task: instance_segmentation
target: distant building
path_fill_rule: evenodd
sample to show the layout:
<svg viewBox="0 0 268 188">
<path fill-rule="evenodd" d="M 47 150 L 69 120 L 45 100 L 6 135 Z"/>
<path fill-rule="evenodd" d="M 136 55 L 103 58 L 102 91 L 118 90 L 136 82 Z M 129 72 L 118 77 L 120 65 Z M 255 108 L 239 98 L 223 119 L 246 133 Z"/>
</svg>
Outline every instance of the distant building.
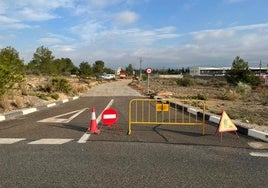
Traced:
<svg viewBox="0 0 268 188">
<path fill-rule="evenodd" d="M 190 72 L 190 75 L 195 76 L 224 76 L 226 72 L 226 71 L 231 69 L 231 67 L 218 67 L 220 68 L 212 67 L 191 67 L 189 68 Z M 250 70 L 257 76 L 266 76 L 268 73 L 268 68 L 253 67 L 249 67 Z"/>
</svg>

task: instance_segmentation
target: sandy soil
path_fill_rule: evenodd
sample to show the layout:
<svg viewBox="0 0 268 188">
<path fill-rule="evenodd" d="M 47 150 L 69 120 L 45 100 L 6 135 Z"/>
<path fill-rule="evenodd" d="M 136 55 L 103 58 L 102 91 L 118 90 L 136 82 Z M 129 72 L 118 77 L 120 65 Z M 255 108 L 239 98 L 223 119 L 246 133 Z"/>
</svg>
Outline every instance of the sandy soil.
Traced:
<svg viewBox="0 0 268 188">
<path fill-rule="evenodd" d="M 175 80 L 165 79 L 151 79 L 149 83 L 149 93 L 151 94 L 184 99 L 194 98 L 199 94 L 206 97 L 206 106 L 207 112 L 220 116 L 222 111 L 225 110 L 227 114 L 231 117 L 234 122 L 244 126 L 244 127 L 251 128 L 268 133 L 268 103 L 262 101 L 268 101 L 260 98 L 258 91 L 254 91 L 250 98 L 238 98 L 234 100 L 224 100 L 218 97 L 223 95 L 223 89 L 219 87 L 198 86 L 184 87 L 178 86 Z M 133 81 L 130 85 L 137 90 L 144 94 L 148 94 L 148 85 L 147 81 Z"/>
</svg>

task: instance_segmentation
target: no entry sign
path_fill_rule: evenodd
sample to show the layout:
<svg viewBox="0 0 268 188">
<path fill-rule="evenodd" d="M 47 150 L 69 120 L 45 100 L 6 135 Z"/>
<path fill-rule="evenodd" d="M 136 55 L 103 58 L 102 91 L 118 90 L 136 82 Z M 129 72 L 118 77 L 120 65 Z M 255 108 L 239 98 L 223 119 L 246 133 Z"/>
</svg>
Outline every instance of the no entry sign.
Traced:
<svg viewBox="0 0 268 188">
<path fill-rule="evenodd" d="M 151 74 L 152 73 L 152 69 L 151 68 L 147 68 L 146 71 L 147 74 Z"/>
<path fill-rule="evenodd" d="M 103 110 L 102 117 L 102 123 L 108 126 L 110 126 L 114 124 L 118 119 L 118 113 L 115 109 L 109 108 L 107 109 L 104 111 Z"/>
</svg>

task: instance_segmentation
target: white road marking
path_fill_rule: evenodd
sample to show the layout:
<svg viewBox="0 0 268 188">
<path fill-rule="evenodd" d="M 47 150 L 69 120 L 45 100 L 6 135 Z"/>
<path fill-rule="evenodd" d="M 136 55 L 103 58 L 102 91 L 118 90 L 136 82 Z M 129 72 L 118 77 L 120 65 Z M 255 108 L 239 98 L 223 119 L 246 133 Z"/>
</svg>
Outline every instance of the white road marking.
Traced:
<svg viewBox="0 0 268 188">
<path fill-rule="evenodd" d="M 5 116 L 1 115 L 0 116 L 0 121 L 4 121 L 6 119 Z"/>
<path fill-rule="evenodd" d="M 268 149 L 268 143 L 264 142 L 250 142 L 247 144 L 253 148 L 258 149 Z"/>
<path fill-rule="evenodd" d="M 86 142 L 90 137 L 91 134 L 86 132 L 78 141 L 78 143 L 86 143 Z"/>
<path fill-rule="evenodd" d="M 251 156 L 258 157 L 268 157 L 268 152 L 253 152 L 249 153 Z"/>
<path fill-rule="evenodd" d="M 78 140 L 78 143 L 86 143 L 88 139 L 89 139 L 91 134 L 89 132 L 85 132 L 82 137 Z M 107 109 L 111 107 L 114 101 L 114 99 L 112 99 L 105 108 L 99 116 L 97 117 L 96 122 L 98 125 L 101 120 L 101 116 L 103 112 Z"/>
<path fill-rule="evenodd" d="M 36 145 L 49 144 L 53 145 L 57 145 L 66 143 L 71 141 L 74 139 L 38 139 L 40 140 L 33 141 L 27 144 Z"/>
<path fill-rule="evenodd" d="M 0 144 L 13 144 L 27 139 L 24 138 L 0 138 Z"/>
<path fill-rule="evenodd" d="M 35 108 L 30 108 L 26 110 L 21 111 L 23 112 L 23 115 L 29 114 L 33 112 L 36 112 L 38 110 Z"/>
<path fill-rule="evenodd" d="M 69 122 L 76 117 L 89 108 L 83 108 L 85 109 L 78 110 L 63 114 L 56 116 L 51 117 L 38 121 L 39 122 L 45 122 L 49 123 L 47 122 L 58 123 L 67 123 Z M 58 118 L 61 117 L 66 116 L 71 114 L 75 114 L 69 118 L 66 119 L 62 118 Z"/>
<path fill-rule="evenodd" d="M 52 104 L 48 104 L 47 107 L 49 108 L 57 105 L 55 104 L 57 103 L 50 103 Z"/>
<path fill-rule="evenodd" d="M 69 99 L 66 99 L 62 100 L 62 103 L 65 103 L 69 101 Z"/>
</svg>

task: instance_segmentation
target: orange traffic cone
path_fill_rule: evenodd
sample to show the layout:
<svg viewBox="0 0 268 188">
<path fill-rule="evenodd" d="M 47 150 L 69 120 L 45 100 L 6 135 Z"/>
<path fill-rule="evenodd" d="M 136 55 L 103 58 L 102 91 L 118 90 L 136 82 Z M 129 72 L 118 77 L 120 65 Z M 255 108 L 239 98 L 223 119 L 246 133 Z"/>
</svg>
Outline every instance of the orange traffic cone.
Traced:
<svg viewBox="0 0 268 188">
<path fill-rule="evenodd" d="M 95 109 L 93 106 L 92 111 L 91 120 L 88 131 L 91 133 L 94 133 L 99 134 L 100 132 L 99 128 L 98 130 L 96 119 Z"/>
</svg>

